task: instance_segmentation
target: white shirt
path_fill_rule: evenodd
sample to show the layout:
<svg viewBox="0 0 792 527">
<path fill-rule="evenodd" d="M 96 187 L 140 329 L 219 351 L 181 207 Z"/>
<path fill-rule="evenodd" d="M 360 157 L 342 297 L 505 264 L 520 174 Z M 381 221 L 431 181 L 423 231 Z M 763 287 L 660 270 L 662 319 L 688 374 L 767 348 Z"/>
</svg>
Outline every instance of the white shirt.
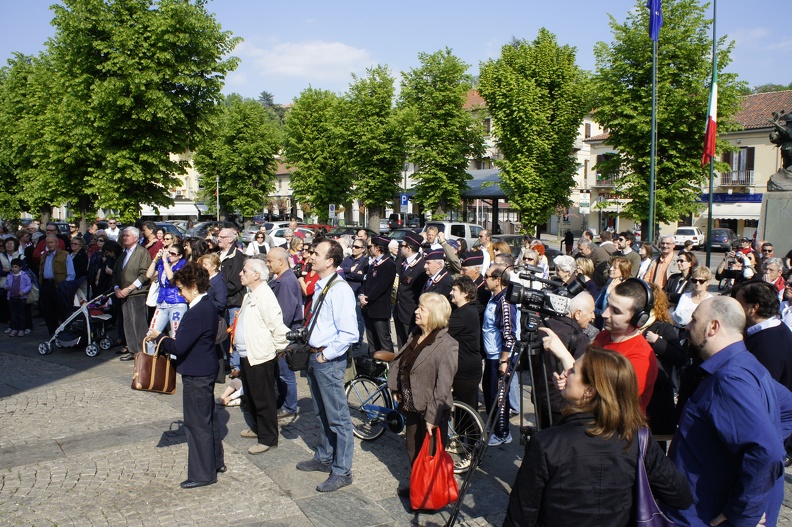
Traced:
<svg viewBox="0 0 792 527">
<path fill-rule="evenodd" d="M 780 313 L 781 319 L 786 325 L 792 329 L 792 304 L 788 301 L 781 301 Z"/>
</svg>

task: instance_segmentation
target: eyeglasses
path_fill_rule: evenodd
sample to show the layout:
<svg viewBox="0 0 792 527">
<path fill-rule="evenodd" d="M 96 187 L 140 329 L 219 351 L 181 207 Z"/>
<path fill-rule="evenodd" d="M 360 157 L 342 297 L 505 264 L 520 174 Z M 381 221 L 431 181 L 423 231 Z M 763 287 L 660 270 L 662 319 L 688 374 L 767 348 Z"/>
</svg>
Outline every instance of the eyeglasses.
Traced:
<svg viewBox="0 0 792 527">
<path fill-rule="evenodd" d="M 116 225 L 116 222 L 115 221 L 111 221 L 107 223 L 109 223 L 109 225 Z"/>
<path fill-rule="evenodd" d="M 675 261 L 678 263 L 688 263 L 686 259 L 679 259 Z"/>
<path fill-rule="evenodd" d="M 260 235 L 258 235 L 257 234 L 256 239 L 264 239 L 264 236 Z"/>
<path fill-rule="evenodd" d="M 762 253 L 772 253 L 773 251 L 773 249 L 762 249 Z"/>
<path fill-rule="evenodd" d="M 179 256 L 181 255 L 177 252 L 169 252 L 168 254 L 171 256 Z"/>
<path fill-rule="evenodd" d="M 696 284 L 704 284 L 709 282 L 708 280 L 702 279 L 691 279 L 691 283 L 692 282 Z"/>
<path fill-rule="evenodd" d="M 625 238 L 618 238 L 618 240 L 616 241 L 622 242 L 626 241 Z"/>
<path fill-rule="evenodd" d="M 71 244 L 72 246 L 79 245 L 81 244 L 78 242 L 71 242 Z"/>
<path fill-rule="evenodd" d="M 497 275 L 497 276 L 493 274 L 485 274 L 484 277 L 486 279 L 500 279 L 501 277 L 501 275 Z"/>
<path fill-rule="evenodd" d="M 306 254 L 314 254 L 314 251 L 312 250 L 304 250 L 303 252 Z"/>
<path fill-rule="evenodd" d="M 353 245 L 352 247 L 355 249 L 363 249 L 364 247 L 360 245 Z"/>
<path fill-rule="evenodd" d="M 529 257 L 524 257 L 523 260 L 526 261 L 533 261 L 536 259 Z"/>
</svg>

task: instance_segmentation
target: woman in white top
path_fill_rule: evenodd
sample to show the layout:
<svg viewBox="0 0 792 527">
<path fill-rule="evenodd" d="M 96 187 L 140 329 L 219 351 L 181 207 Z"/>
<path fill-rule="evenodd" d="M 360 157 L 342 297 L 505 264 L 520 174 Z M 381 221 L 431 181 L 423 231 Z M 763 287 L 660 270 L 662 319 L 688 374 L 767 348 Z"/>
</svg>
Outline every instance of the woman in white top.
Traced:
<svg viewBox="0 0 792 527">
<path fill-rule="evenodd" d="M 675 326 L 684 328 L 690 321 L 693 313 L 698 305 L 704 300 L 713 296 L 706 291 L 712 278 L 712 272 L 705 266 L 698 266 L 692 272 L 689 284 L 692 284 L 692 291 L 683 293 L 680 298 L 675 310 L 672 314 L 672 319 Z"/>
<path fill-rule="evenodd" d="M 266 234 L 263 232 L 257 232 L 254 237 L 254 239 L 247 247 L 244 252 L 245 255 L 252 256 L 260 253 L 265 254 L 269 252 L 270 248 L 269 244 L 266 241 Z"/>
<path fill-rule="evenodd" d="M 641 259 L 640 266 L 638 271 L 637 278 L 643 279 L 648 270 L 652 260 L 654 250 L 650 242 L 645 242 L 641 244 L 638 252 Z"/>
</svg>

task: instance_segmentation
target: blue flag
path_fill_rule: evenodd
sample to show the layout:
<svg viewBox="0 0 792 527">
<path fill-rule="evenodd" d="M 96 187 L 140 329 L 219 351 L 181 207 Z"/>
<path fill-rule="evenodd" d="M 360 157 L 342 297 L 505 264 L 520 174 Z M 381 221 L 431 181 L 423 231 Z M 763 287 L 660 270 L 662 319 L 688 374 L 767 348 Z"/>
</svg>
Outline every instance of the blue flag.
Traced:
<svg viewBox="0 0 792 527">
<path fill-rule="evenodd" d="M 661 0 L 647 0 L 646 5 L 650 10 L 649 27 L 649 32 L 650 38 L 654 41 L 658 41 L 660 30 L 663 24 L 662 10 L 661 5 Z"/>
</svg>

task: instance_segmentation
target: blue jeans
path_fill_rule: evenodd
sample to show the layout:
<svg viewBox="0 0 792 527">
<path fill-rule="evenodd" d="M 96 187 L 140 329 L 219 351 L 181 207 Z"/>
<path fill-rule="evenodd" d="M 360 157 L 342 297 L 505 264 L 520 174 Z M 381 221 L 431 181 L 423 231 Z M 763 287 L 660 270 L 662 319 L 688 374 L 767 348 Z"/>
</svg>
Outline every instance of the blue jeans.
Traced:
<svg viewBox="0 0 792 527">
<path fill-rule="evenodd" d="M 161 332 L 170 324 L 169 336 L 174 338 L 183 316 L 188 311 L 188 305 L 184 303 L 170 304 L 163 302 L 158 304 L 151 321 L 149 328 Z M 154 355 L 156 347 L 154 343 L 150 341 L 147 344 L 147 352 Z"/>
<path fill-rule="evenodd" d="M 312 354 L 307 372 L 309 385 L 317 416 L 320 422 L 319 439 L 314 459 L 325 464 L 332 464 L 332 474 L 343 476 L 350 475 L 354 449 L 354 439 L 352 431 L 352 424 L 344 388 L 344 378 L 346 367 L 346 354 L 322 364 L 316 361 L 317 354 Z"/>
<path fill-rule="evenodd" d="M 278 368 L 277 387 L 278 393 L 276 407 L 290 413 L 297 411 L 298 396 L 297 395 L 297 386 L 295 372 L 289 369 L 285 357 L 281 357 L 277 364 Z"/>
<path fill-rule="evenodd" d="M 240 358 L 238 353 L 235 348 L 232 348 L 230 338 L 230 337 L 223 342 L 223 349 L 226 350 L 233 349 L 229 358 L 229 364 L 232 370 L 240 370 Z M 229 327 L 231 327 L 241 307 L 228 307 L 226 314 L 226 321 Z"/>
</svg>

